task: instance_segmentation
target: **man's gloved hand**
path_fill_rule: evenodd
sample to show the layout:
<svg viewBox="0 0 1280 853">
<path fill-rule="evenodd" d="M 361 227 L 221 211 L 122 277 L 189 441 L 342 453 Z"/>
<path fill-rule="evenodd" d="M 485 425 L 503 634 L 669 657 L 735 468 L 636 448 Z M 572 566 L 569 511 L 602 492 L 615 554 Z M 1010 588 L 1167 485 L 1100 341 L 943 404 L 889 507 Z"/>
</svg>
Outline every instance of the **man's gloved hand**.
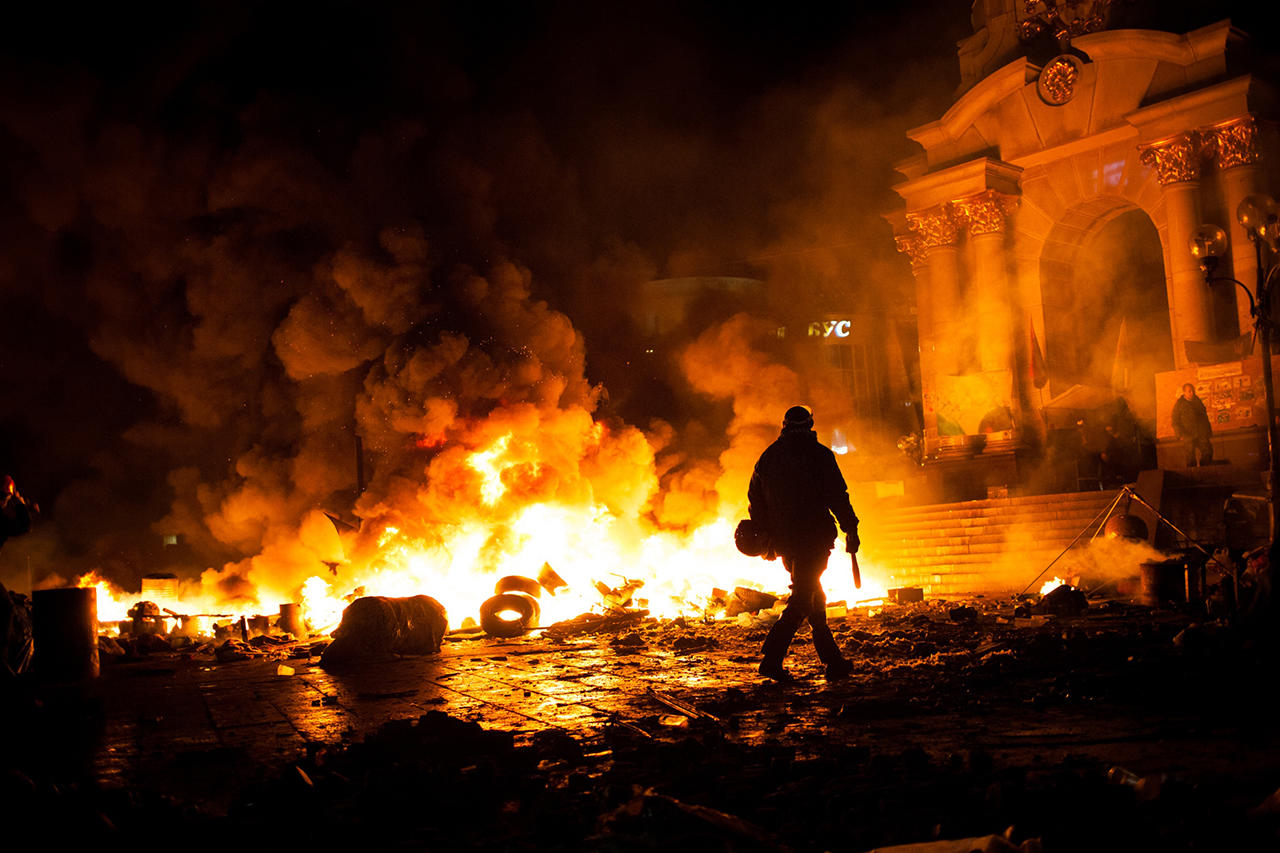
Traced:
<svg viewBox="0 0 1280 853">
<path fill-rule="evenodd" d="M 846 549 L 847 553 L 854 554 L 858 552 L 860 545 L 860 540 L 856 531 L 847 534 L 846 539 Z"/>
</svg>

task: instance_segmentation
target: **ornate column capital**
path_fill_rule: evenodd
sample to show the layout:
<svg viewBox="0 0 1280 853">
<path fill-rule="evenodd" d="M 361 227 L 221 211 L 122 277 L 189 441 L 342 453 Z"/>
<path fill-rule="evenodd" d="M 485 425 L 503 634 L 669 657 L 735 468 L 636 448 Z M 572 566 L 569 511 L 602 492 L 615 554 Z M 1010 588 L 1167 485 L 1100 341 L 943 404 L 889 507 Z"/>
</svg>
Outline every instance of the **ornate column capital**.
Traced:
<svg viewBox="0 0 1280 853">
<path fill-rule="evenodd" d="M 935 248 L 955 245 L 958 235 L 959 225 L 948 204 L 942 204 L 925 210 L 907 214 L 906 217 L 909 228 L 919 240 L 921 250 L 926 252 Z"/>
<path fill-rule="evenodd" d="M 1246 165 L 1253 165 L 1259 161 L 1258 130 L 1256 120 L 1250 115 L 1204 129 L 1200 133 L 1207 156 L 1211 156 L 1220 168 L 1225 169 Z"/>
<path fill-rule="evenodd" d="M 913 273 L 927 264 L 927 252 L 920 237 L 915 234 L 895 236 L 895 242 L 898 252 L 908 255 Z"/>
<path fill-rule="evenodd" d="M 1009 216 L 1015 211 L 1018 203 L 1017 197 L 989 189 L 954 201 L 952 207 L 955 219 L 966 227 L 971 236 L 977 236 L 1003 233 Z"/>
<path fill-rule="evenodd" d="M 1173 183 L 1194 181 L 1198 178 L 1202 149 L 1199 132 L 1190 131 L 1160 142 L 1139 146 L 1141 163 L 1155 168 L 1158 182 L 1162 187 Z"/>
</svg>

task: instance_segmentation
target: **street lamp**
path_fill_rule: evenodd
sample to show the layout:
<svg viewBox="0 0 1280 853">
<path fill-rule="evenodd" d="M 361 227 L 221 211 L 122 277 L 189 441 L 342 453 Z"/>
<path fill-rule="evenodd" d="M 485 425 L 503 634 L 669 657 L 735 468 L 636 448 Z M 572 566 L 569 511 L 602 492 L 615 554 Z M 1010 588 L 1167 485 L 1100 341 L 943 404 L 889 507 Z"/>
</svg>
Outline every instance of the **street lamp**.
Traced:
<svg viewBox="0 0 1280 853">
<path fill-rule="evenodd" d="M 1214 274 L 1227 247 L 1227 237 L 1222 228 L 1210 224 L 1202 225 L 1192 234 L 1189 248 L 1192 256 L 1198 259 L 1208 285 L 1220 282 L 1231 282 L 1239 286 L 1247 295 L 1261 351 L 1269 454 L 1269 482 L 1271 513 L 1270 565 L 1273 580 L 1280 571 L 1280 465 L 1272 371 L 1272 335 L 1274 331 L 1274 319 L 1272 313 L 1272 280 L 1280 264 L 1276 264 L 1277 237 L 1280 233 L 1280 212 L 1274 199 L 1259 193 L 1245 197 L 1236 209 L 1237 219 L 1254 245 L 1256 281 L 1253 291 L 1237 279 Z M 1272 263 L 1269 269 L 1263 270 L 1263 246 L 1265 242 Z"/>
</svg>

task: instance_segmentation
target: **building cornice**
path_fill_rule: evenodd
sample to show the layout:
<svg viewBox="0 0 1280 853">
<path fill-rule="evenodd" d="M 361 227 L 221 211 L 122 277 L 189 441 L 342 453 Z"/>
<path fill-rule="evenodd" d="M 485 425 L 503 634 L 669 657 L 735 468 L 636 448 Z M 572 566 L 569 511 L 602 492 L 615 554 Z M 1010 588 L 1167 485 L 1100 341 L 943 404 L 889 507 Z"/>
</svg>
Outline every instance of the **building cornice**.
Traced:
<svg viewBox="0 0 1280 853">
<path fill-rule="evenodd" d="M 1247 34 L 1231 25 L 1230 20 L 1223 20 L 1182 35 L 1149 30 L 1129 29 L 1103 31 L 1077 37 L 1072 40 L 1072 46 L 1084 52 L 1093 61 L 1129 59 L 1155 60 L 1185 67 L 1209 59 L 1225 55 L 1229 43 L 1247 41 Z"/>
<path fill-rule="evenodd" d="M 907 136 L 929 150 L 950 139 L 957 138 L 984 113 L 993 108 L 1003 99 L 1019 92 L 1033 79 L 1040 68 L 1023 58 L 1019 58 L 989 75 L 967 92 L 938 120 L 907 131 Z"/>
<path fill-rule="evenodd" d="M 1065 159 L 1116 144 L 1122 144 L 1138 140 L 1139 130 L 1131 125 L 1122 125 L 1050 148 L 1032 152 L 1013 159 L 1011 164 L 1024 170 Z"/>
<path fill-rule="evenodd" d="M 907 210 L 919 210 L 989 190 L 1011 195 L 1018 195 L 1022 168 L 1006 162 L 987 157 L 982 157 L 928 173 L 916 179 L 903 182 L 894 186 L 894 191 L 905 200 Z"/>
<path fill-rule="evenodd" d="M 1266 89 L 1253 75 L 1244 75 L 1232 79 L 1169 98 L 1126 114 L 1124 118 L 1127 123 L 1137 128 L 1143 141 L 1153 143 L 1185 132 L 1195 127 L 1225 122 L 1254 112 L 1255 103 Z"/>
</svg>

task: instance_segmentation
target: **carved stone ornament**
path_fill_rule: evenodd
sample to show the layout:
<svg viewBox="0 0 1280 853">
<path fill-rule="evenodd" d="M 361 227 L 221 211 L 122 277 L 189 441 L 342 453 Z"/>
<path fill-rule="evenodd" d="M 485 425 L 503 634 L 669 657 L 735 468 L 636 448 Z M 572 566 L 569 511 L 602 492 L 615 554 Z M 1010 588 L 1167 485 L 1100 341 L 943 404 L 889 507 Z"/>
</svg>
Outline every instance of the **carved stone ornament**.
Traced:
<svg viewBox="0 0 1280 853">
<path fill-rule="evenodd" d="M 1069 54 L 1062 54 L 1052 59 L 1042 68 L 1037 83 L 1037 92 L 1044 103 L 1053 106 L 1060 106 L 1069 102 L 1074 94 L 1075 84 L 1081 75 L 1083 66 L 1079 58 Z"/>
<path fill-rule="evenodd" d="M 1207 146 L 1211 141 L 1213 154 L 1219 167 L 1224 169 L 1257 163 L 1260 157 L 1258 145 L 1258 131 L 1256 122 L 1251 116 L 1221 124 L 1204 130 L 1201 134 Z"/>
<path fill-rule="evenodd" d="M 1141 162 L 1155 168 L 1158 182 L 1162 187 L 1172 183 L 1192 181 L 1198 179 L 1202 152 L 1201 144 L 1198 133 L 1191 132 L 1181 134 L 1168 140 L 1139 147 Z"/>
<path fill-rule="evenodd" d="M 1023 7 L 1019 10 L 1015 8 L 1018 19 L 1018 36 L 1025 41 L 1029 41 L 1048 31 L 1060 44 L 1068 44 L 1073 37 L 1102 30 L 1107 27 L 1112 0 L 1024 0 L 1014 5 Z"/>
<path fill-rule="evenodd" d="M 908 256 L 913 271 L 918 270 L 927 263 L 927 253 L 919 236 L 913 234 L 895 236 L 895 242 L 898 252 Z"/>
<path fill-rule="evenodd" d="M 958 232 L 958 224 L 948 205 L 940 205 L 929 209 L 915 213 L 908 213 L 906 218 L 910 229 L 918 237 L 922 251 L 926 252 L 931 249 L 955 244 Z"/>
<path fill-rule="evenodd" d="M 977 236 L 1002 233 L 1005 229 L 1008 217 L 1017 209 L 1017 198 L 992 190 L 986 190 L 953 202 L 953 209 L 956 219 L 967 227 L 971 236 Z"/>
</svg>

